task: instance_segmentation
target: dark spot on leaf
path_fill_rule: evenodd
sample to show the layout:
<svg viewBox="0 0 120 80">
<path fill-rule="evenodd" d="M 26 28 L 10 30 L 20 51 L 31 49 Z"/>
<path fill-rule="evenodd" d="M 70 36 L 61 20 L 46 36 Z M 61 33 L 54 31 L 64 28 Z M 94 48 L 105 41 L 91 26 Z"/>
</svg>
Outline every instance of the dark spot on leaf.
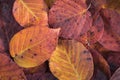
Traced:
<svg viewBox="0 0 120 80">
<path fill-rule="evenodd" d="M 90 32 L 90 35 L 93 36 L 94 36 L 94 32 Z"/>
<path fill-rule="evenodd" d="M 29 52 L 31 49 L 28 49 Z"/>
<path fill-rule="evenodd" d="M 84 55 L 85 53 L 89 53 L 89 51 L 85 50 L 83 51 Z"/>
<path fill-rule="evenodd" d="M 37 56 L 37 54 L 35 53 L 32 55 Z"/>
<path fill-rule="evenodd" d="M 84 35 L 82 34 L 78 35 L 81 37 Z"/>
<path fill-rule="evenodd" d="M 23 56 L 20 57 L 23 58 Z"/>
<path fill-rule="evenodd" d="M 30 42 L 32 42 L 32 39 L 30 39 Z"/>
<path fill-rule="evenodd" d="M 15 58 L 17 55 L 18 54 L 15 54 Z"/>
<path fill-rule="evenodd" d="M 87 58 L 87 61 L 93 60 L 91 58 Z"/>
</svg>

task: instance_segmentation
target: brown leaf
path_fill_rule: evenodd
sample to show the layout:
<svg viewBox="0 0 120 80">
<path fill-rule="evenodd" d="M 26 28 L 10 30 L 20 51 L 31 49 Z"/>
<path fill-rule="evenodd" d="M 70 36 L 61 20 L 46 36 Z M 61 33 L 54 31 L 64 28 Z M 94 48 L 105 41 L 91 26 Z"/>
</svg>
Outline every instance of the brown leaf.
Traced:
<svg viewBox="0 0 120 80">
<path fill-rule="evenodd" d="M 89 49 L 92 54 L 94 62 L 94 65 L 98 67 L 102 72 L 104 72 L 108 79 L 112 76 L 111 75 L 110 67 L 107 62 L 101 54 L 97 51 L 93 49 Z"/>
<path fill-rule="evenodd" d="M 82 35 L 88 31 L 92 24 L 92 20 L 91 15 L 87 10 L 87 9 L 86 5 L 85 0 L 57 0 L 52 7 L 49 12 L 49 23 L 51 27 L 56 28 L 61 27 L 60 36 L 61 37 L 68 39 L 75 39 L 79 37 L 81 35 Z"/>
<path fill-rule="evenodd" d="M 28 68 L 30 67 L 34 67 L 39 65 L 41 64 L 50 58 L 51 54 L 54 50 L 56 46 L 58 37 L 58 34 L 60 29 L 49 29 L 48 27 L 44 26 L 40 27 L 42 26 L 35 26 L 33 27 L 27 28 L 19 32 L 11 39 L 10 44 L 10 51 L 11 55 L 14 59 L 16 63 L 20 66 Z"/>
<path fill-rule="evenodd" d="M 26 80 L 26 78 L 23 71 L 22 70 L 22 69 L 17 66 L 9 57 L 4 54 L 0 53 L 0 80 Z"/>
</svg>

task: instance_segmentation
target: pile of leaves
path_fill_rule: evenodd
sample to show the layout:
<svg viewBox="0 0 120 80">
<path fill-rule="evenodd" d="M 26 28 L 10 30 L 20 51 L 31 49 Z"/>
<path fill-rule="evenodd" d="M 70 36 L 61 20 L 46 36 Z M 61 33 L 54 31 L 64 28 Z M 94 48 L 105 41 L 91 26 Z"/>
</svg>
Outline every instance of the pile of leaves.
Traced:
<svg viewBox="0 0 120 80">
<path fill-rule="evenodd" d="M 120 19 L 120 0 L 0 0 L 0 80 L 120 80 Z"/>
</svg>

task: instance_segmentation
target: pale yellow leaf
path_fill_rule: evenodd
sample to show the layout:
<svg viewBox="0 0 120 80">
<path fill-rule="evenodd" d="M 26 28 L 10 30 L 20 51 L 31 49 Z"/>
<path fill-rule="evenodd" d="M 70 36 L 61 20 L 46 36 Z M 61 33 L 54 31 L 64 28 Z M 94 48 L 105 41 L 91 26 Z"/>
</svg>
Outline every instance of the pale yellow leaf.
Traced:
<svg viewBox="0 0 120 80">
<path fill-rule="evenodd" d="M 93 72 L 93 68 L 94 70 L 93 63 L 93 59 L 90 52 L 80 43 L 76 41 L 72 40 L 63 40 L 59 42 L 59 44 L 56 49 L 53 53 L 50 59 L 50 69 L 53 74 L 60 80 L 90 80 L 91 76 L 92 78 Z"/>
</svg>

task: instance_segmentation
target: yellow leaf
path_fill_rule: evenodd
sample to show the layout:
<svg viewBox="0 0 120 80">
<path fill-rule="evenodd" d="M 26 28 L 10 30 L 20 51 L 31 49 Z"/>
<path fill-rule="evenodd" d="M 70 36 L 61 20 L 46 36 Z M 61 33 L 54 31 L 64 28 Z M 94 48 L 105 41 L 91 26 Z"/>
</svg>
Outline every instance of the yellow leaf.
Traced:
<svg viewBox="0 0 120 80">
<path fill-rule="evenodd" d="M 30 27 L 28 26 L 37 24 L 42 23 L 42 25 L 46 25 L 48 21 L 47 12 L 47 7 L 45 3 L 44 4 L 44 0 L 16 0 L 13 7 L 13 14 L 16 20 L 21 26 L 26 27 Z"/>
<path fill-rule="evenodd" d="M 0 80 L 27 80 L 22 69 L 15 64 L 7 55 L 4 55 L 7 53 L 0 53 Z"/>
<path fill-rule="evenodd" d="M 25 68 L 33 67 L 37 66 L 41 64 L 45 61 L 48 60 L 51 55 L 51 54 L 54 50 L 56 46 L 58 37 L 59 29 L 49 29 L 49 28 L 45 26 L 41 27 L 39 26 L 35 26 L 33 27 L 27 28 L 21 31 L 16 34 L 15 35 L 11 40 L 10 43 L 10 51 L 11 55 L 14 59 L 17 64 L 22 67 L 27 67 Z"/>
<path fill-rule="evenodd" d="M 56 49 L 53 53 L 50 59 L 50 68 L 52 73 L 60 80 L 90 80 L 91 76 L 92 78 L 93 72 L 93 59 L 89 51 L 80 43 L 73 40 L 63 40 L 59 42 L 59 44 Z"/>
</svg>

